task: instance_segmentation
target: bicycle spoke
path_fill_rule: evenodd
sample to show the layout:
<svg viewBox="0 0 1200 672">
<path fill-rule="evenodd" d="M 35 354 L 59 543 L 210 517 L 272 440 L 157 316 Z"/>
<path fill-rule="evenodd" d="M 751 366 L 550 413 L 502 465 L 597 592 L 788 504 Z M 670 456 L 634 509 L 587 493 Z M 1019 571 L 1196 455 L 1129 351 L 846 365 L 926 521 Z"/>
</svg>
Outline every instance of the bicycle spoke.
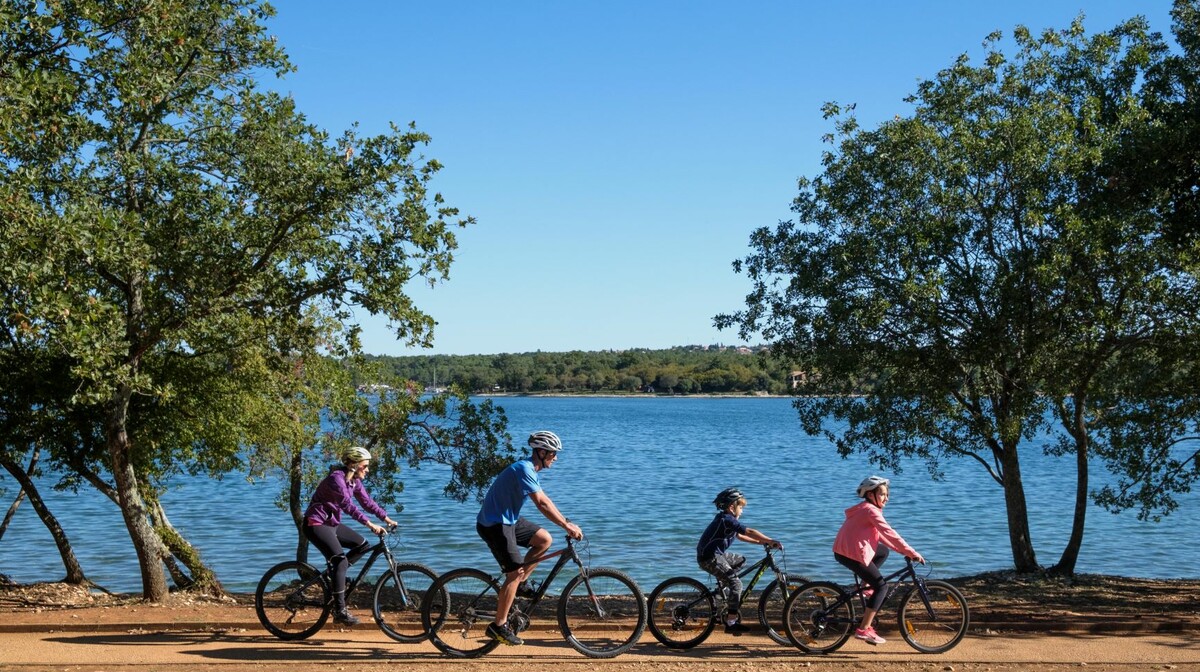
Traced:
<svg viewBox="0 0 1200 672">
<path fill-rule="evenodd" d="M 422 603 L 421 614 L 424 628 L 428 630 L 431 642 L 440 650 L 447 654 L 463 657 L 477 657 L 495 648 L 499 643 L 486 635 L 486 628 L 494 619 L 497 607 L 498 586 L 490 576 L 478 570 L 465 568 L 450 571 L 443 575 L 431 586 Z"/>
<path fill-rule="evenodd" d="M 969 614 L 965 599 L 955 587 L 942 581 L 930 580 L 925 582 L 928 599 L 928 607 L 919 590 L 916 586 L 906 594 L 900 605 L 898 619 L 902 637 L 915 649 L 928 653 L 941 653 L 954 647 L 963 637 L 969 625 Z"/>
<path fill-rule="evenodd" d="M 646 617 L 644 598 L 635 582 L 624 573 L 613 569 L 589 569 L 586 583 L 582 574 L 568 584 L 559 601 L 559 620 L 564 636 L 573 647 L 590 657 L 605 658 L 615 656 L 627 650 L 638 641 L 644 629 Z"/>
<path fill-rule="evenodd" d="M 305 563 L 292 561 L 273 566 L 261 579 L 255 594 L 255 608 L 260 621 L 267 630 L 277 637 L 287 640 L 306 639 L 322 628 L 329 616 L 327 588 L 316 569 Z"/>
<path fill-rule="evenodd" d="M 810 653 L 828 653 L 840 648 L 850 637 L 855 624 L 853 609 L 849 600 L 838 600 L 843 592 L 837 585 L 825 582 L 813 582 L 803 586 L 789 597 L 784 612 L 785 626 L 788 639 L 799 648 Z"/>
<path fill-rule="evenodd" d="M 703 642 L 713 631 L 716 621 L 717 611 L 715 597 L 702 583 L 690 577 L 669 578 L 654 589 L 648 599 L 648 624 L 654 637 L 666 647 L 680 649 L 689 649 Z"/>
<path fill-rule="evenodd" d="M 404 643 L 422 642 L 428 635 L 421 619 L 420 610 L 422 600 L 436 579 L 431 569 L 417 563 L 401 563 L 396 566 L 399 582 L 390 569 L 386 570 L 377 583 L 373 601 L 373 615 L 381 630 L 391 638 Z"/>
</svg>

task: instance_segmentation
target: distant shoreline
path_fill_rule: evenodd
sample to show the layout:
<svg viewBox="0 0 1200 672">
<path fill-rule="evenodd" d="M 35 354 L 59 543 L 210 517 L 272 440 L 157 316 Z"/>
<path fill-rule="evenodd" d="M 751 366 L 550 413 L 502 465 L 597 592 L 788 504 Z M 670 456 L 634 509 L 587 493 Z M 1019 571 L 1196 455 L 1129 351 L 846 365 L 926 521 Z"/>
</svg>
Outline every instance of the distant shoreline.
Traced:
<svg viewBox="0 0 1200 672">
<path fill-rule="evenodd" d="M 632 399 L 667 399 L 708 398 L 787 399 L 795 397 L 788 395 L 777 395 L 766 393 L 706 393 L 684 394 L 632 393 L 625 394 L 612 392 L 582 393 L 573 392 L 489 392 L 485 393 L 471 393 L 470 396 L 481 397 L 552 397 L 575 398 L 609 398 Z"/>
</svg>

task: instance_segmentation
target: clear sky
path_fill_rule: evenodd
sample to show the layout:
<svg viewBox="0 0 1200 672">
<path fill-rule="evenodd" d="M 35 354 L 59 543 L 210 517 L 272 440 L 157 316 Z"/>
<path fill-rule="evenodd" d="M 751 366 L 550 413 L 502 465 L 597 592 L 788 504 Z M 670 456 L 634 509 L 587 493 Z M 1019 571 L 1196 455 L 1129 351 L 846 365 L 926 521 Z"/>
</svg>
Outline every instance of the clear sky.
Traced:
<svg viewBox="0 0 1200 672">
<path fill-rule="evenodd" d="M 964 52 L 978 58 L 984 37 L 994 30 L 1065 28 L 1082 12 L 1089 34 L 1109 29 L 1133 15 L 1144 14 L 1156 31 L 1170 34 L 1169 0 L 1023 0 L 682 2 L 678 1 L 443 2 L 276 0 L 278 15 L 269 25 L 299 70 L 271 87 L 290 92 L 309 119 L 336 136 L 357 120 L 368 135 L 411 122 L 433 137 L 424 154 L 445 164 L 433 187 L 479 223 L 457 233 L 460 246 L 448 281 L 432 289 L 413 286 L 414 300 L 438 321 L 433 350 L 405 349 L 380 322 L 362 314 L 365 351 L 376 354 L 453 354 L 616 349 L 741 342 L 736 333 L 714 329 L 712 317 L 741 308 L 750 283 L 730 266 L 747 252 L 750 231 L 788 219 L 798 177 L 818 174 L 822 135 L 831 129 L 819 110 L 825 100 L 853 104 L 864 127 L 910 110 L 902 99 Z"/>
</svg>

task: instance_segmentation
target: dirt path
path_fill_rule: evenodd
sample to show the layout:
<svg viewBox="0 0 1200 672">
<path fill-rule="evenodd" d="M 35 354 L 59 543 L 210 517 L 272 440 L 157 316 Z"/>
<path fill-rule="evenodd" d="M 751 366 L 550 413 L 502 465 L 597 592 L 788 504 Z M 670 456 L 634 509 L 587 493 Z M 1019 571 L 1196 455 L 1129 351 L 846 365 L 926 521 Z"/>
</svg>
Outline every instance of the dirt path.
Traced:
<svg viewBox="0 0 1200 672">
<path fill-rule="evenodd" d="M 406 672 L 457 670 L 462 672 L 546 670 L 552 666 L 561 672 L 694 671 L 774 672 L 799 668 L 817 670 L 930 670 L 947 672 L 965 670 L 1026 670 L 1032 672 L 1076 670 L 1200 670 L 1200 632 L 1124 635 L 1055 634 L 971 634 L 951 652 L 933 656 L 917 654 L 898 639 L 878 648 L 853 640 L 842 650 L 830 656 L 808 656 L 755 635 L 733 638 L 719 633 L 695 650 L 680 653 L 666 651 L 648 635 L 630 653 L 611 660 L 593 660 L 578 654 L 552 632 L 530 633 L 526 646 L 500 648 L 480 660 L 466 661 L 446 659 L 429 644 L 400 645 L 369 629 L 325 630 L 306 642 L 287 643 L 254 629 L 152 631 L 135 629 L 123 631 L 0 632 L 0 671 L 29 672 L 76 670 L 103 670 L 107 672 L 150 670 L 169 672 L 216 670 L 223 672 L 307 672 L 395 670 L 401 664 Z"/>
</svg>

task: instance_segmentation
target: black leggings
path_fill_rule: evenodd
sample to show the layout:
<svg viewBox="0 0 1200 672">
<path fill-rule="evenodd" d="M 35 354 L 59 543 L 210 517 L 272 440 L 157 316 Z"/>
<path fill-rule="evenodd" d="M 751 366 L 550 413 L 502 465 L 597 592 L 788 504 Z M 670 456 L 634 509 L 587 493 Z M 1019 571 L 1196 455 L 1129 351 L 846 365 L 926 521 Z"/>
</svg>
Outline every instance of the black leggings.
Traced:
<svg viewBox="0 0 1200 672">
<path fill-rule="evenodd" d="M 344 524 L 339 524 L 336 528 L 326 525 L 304 525 L 304 536 L 321 552 L 326 559 L 331 572 L 334 594 L 343 594 L 345 590 L 347 571 L 350 561 L 358 558 L 369 549 L 370 545 L 363 536 Z M 350 549 L 349 559 L 342 549 Z"/>
<path fill-rule="evenodd" d="M 875 554 L 870 564 L 865 564 L 845 556 L 835 553 L 835 559 L 841 564 L 847 567 L 864 582 L 868 584 L 874 591 L 867 608 L 878 611 L 886 598 L 886 583 L 879 568 L 888 558 L 890 551 L 885 545 L 879 544 L 875 550 Z"/>
</svg>

